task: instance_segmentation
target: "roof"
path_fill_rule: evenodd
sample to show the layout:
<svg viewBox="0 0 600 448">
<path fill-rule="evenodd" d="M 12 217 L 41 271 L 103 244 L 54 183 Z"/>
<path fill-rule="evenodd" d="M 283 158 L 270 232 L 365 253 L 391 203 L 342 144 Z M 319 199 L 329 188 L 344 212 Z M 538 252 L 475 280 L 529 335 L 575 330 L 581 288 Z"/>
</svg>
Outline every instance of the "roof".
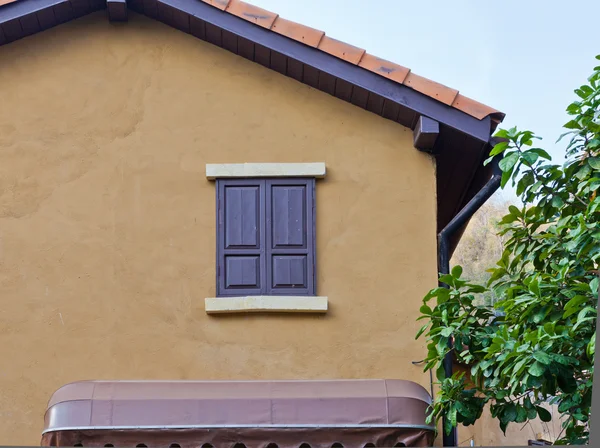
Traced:
<svg viewBox="0 0 600 448">
<path fill-rule="evenodd" d="M 400 84 L 405 85 L 421 93 L 478 119 L 490 116 L 497 122 L 503 120 L 504 114 L 493 108 L 460 94 L 458 90 L 446 86 L 414 73 L 408 68 L 370 54 L 365 50 L 327 36 L 325 32 L 282 18 L 276 13 L 268 11 L 241 0 L 195 0 L 201 1 L 223 11 L 276 33 L 297 41 L 352 64 L 377 74 Z M 144 0 L 129 0 L 132 8 L 136 2 L 143 8 Z M 0 6 L 18 1 L 18 0 L 0 0 Z M 19 0 L 25 3 L 28 0 Z"/>
<path fill-rule="evenodd" d="M 362 49 L 329 37 L 324 32 L 294 22 L 240 0 L 108 0 L 0 0 L 7 3 L 0 7 L 0 46 L 95 11 L 106 9 L 110 20 L 126 20 L 128 9 L 145 15 L 274 70 L 282 74 L 414 130 L 420 126 L 422 117 L 433 123 L 434 134 L 425 139 L 433 146 L 427 150 L 435 154 L 437 165 L 438 231 L 445 226 L 491 176 L 491 172 L 481 164 L 489 152 L 491 135 L 505 114 L 467 97 L 457 91 L 414 73 L 410 69 L 374 56 Z"/>
<path fill-rule="evenodd" d="M 505 115 L 499 111 L 460 94 L 458 90 L 443 85 L 414 73 L 408 68 L 367 53 L 366 50 L 332 38 L 328 36 L 322 31 L 282 18 L 276 13 L 268 11 L 240 0 L 200 0 L 228 13 L 287 37 L 320 50 L 335 57 L 389 79 L 397 83 L 405 85 L 421 93 L 479 119 L 491 116 L 500 121 Z"/>
<path fill-rule="evenodd" d="M 354 380 L 206 381 L 84 381 L 67 384 L 55 392 L 48 403 L 43 433 L 48 441 L 51 433 L 73 433 L 88 436 L 94 433 L 104 436 L 104 441 L 122 442 L 119 438 L 126 431 L 146 431 L 145 436 L 152 441 L 152 431 L 160 433 L 173 431 L 171 437 L 180 437 L 182 431 L 195 432 L 197 438 L 218 436 L 223 431 L 231 438 L 234 434 L 245 442 L 266 437 L 277 442 L 289 432 L 324 430 L 346 440 L 346 446 L 362 446 L 373 439 L 361 439 L 366 436 L 375 438 L 381 434 L 408 437 L 427 433 L 431 439 L 436 427 L 426 424 L 427 410 L 432 398 L 421 385 L 410 381 L 391 379 L 359 379 Z"/>
</svg>

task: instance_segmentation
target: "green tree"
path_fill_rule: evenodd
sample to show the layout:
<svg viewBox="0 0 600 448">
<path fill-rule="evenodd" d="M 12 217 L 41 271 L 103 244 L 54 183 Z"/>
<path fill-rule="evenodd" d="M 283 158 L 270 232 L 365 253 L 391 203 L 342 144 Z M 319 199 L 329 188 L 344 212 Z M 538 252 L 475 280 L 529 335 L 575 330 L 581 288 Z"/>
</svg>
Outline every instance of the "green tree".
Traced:
<svg viewBox="0 0 600 448">
<path fill-rule="evenodd" d="M 549 422 L 552 416 L 542 405 L 548 402 L 555 404 L 564 421 L 562 431 L 556 444 L 584 444 L 589 442 L 589 421 L 591 406 L 600 268 L 600 198 L 597 194 L 600 184 L 600 65 L 583 86 L 575 90 L 578 100 L 568 106 L 567 113 L 573 118 L 564 125 L 565 133 L 561 138 L 568 137 L 564 165 L 553 164 L 548 153 L 534 144 L 538 138 L 531 131 L 501 130 L 495 135 L 505 140 L 494 147 L 487 162 L 501 156 L 502 188 L 511 182 L 521 200 L 523 207 L 511 205 L 501 221 L 499 234 L 505 237 L 501 259 L 489 270 L 491 277 L 485 286 L 462 278 L 463 269 L 457 265 L 439 281 L 448 286 L 432 289 L 424 299 L 420 318 L 427 321 L 416 336 L 425 335 L 429 341 L 425 369 L 436 369 L 440 390 L 433 403 L 429 419 L 437 422 L 444 413 L 448 418 L 444 430 L 448 432 L 457 424 L 470 425 L 479 419 L 486 404 L 504 432 L 512 422 L 523 423 L 536 418 Z M 450 351 L 461 362 L 471 366 L 470 375 L 456 373 L 450 378 L 445 378 L 442 361 Z M 475 296 L 491 291 L 499 299 L 492 308 L 476 303 Z M 453 341 L 453 349 L 448 348 L 448 341 Z"/>
</svg>

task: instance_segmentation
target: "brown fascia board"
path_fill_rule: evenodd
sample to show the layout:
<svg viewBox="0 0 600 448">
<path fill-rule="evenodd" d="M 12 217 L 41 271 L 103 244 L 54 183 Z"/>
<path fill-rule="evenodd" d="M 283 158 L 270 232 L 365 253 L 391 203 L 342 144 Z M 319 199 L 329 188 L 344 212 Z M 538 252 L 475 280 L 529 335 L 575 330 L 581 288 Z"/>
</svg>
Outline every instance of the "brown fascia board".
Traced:
<svg viewBox="0 0 600 448">
<path fill-rule="evenodd" d="M 93 12 L 106 8 L 106 0 L 22 0 L 0 6 L 0 46 L 47 29 Z"/>
<path fill-rule="evenodd" d="M 190 32 L 190 18 L 194 17 L 207 24 L 259 45 L 358 88 L 385 99 L 389 107 L 398 107 L 402 110 L 416 114 L 416 119 L 423 115 L 455 129 L 483 143 L 488 141 L 492 128 L 492 120 L 490 116 L 480 120 L 408 87 L 327 53 L 279 34 L 198 0 L 130 0 L 128 6 L 132 9 L 181 29 L 185 32 Z M 7 43 L 91 12 L 106 8 L 106 0 L 21 0 L 0 7 L 0 45 Z M 171 9 L 188 16 L 179 27 L 170 20 Z"/>
<path fill-rule="evenodd" d="M 107 5 L 107 9 L 109 21 L 114 22 L 120 22 L 127 21 L 127 9 L 128 11 L 126 0 L 106 0 Z"/>
</svg>

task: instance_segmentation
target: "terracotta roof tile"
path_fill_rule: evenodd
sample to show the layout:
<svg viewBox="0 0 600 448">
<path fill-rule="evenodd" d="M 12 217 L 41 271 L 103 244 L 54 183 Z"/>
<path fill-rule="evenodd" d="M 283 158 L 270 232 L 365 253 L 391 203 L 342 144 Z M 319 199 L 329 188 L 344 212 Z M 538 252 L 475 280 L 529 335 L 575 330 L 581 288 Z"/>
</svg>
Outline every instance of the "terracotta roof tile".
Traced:
<svg viewBox="0 0 600 448">
<path fill-rule="evenodd" d="M 492 115 L 500 120 L 505 115 L 495 109 L 459 94 L 458 90 L 450 88 L 427 78 L 412 73 L 410 69 L 367 53 L 362 49 L 326 36 L 324 32 L 282 18 L 275 14 L 249 4 L 240 0 L 201 0 L 204 2 L 249 21 L 253 22 L 272 31 L 321 50 L 327 53 L 406 86 L 479 119 Z"/>
<path fill-rule="evenodd" d="M 365 50 L 340 41 L 336 40 L 325 35 L 321 40 L 318 49 L 351 63 L 357 65 L 365 53 Z"/>
<path fill-rule="evenodd" d="M 452 108 L 453 107 L 479 119 L 482 119 L 490 115 L 498 115 L 505 116 L 502 112 L 464 96 L 459 93 L 452 104 Z"/>
<path fill-rule="evenodd" d="M 495 123 L 502 120 L 504 116 L 502 112 L 462 95 L 458 91 L 421 76 L 412 73 L 410 69 L 367 53 L 362 49 L 326 36 L 324 32 L 281 18 L 275 13 L 270 12 L 241 0 L 200 0 L 214 7 L 279 34 L 300 42 L 377 74 L 404 85 L 478 119 L 482 119 L 490 116 Z M 18 0 L 0 0 L 0 6 L 14 2 Z"/>
<path fill-rule="evenodd" d="M 367 53 L 365 53 L 360 62 L 359 66 L 366 69 L 402 84 L 405 80 L 410 71 L 408 68 L 399 65 L 377 57 Z"/>
<path fill-rule="evenodd" d="M 448 105 L 452 105 L 453 102 L 458 94 L 458 90 L 450 88 L 424 77 L 415 74 L 411 72 L 405 79 L 404 84 L 422 93 Z"/>
<path fill-rule="evenodd" d="M 203 1 L 203 2 L 222 10 L 226 10 L 231 0 L 200 0 Z"/>
<path fill-rule="evenodd" d="M 271 29 L 275 32 L 315 48 L 318 46 L 325 33 L 321 31 L 293 22 L 289 20 L 278 17 L 275 21 Z"/>
<path fill-rule="evenodd" d="M 278 15 L 240 0 L 231 0 L 225 10 L 225 11 L 232 14 L 254 23 L 270 30 L 278 16 Z"/>
</svg>

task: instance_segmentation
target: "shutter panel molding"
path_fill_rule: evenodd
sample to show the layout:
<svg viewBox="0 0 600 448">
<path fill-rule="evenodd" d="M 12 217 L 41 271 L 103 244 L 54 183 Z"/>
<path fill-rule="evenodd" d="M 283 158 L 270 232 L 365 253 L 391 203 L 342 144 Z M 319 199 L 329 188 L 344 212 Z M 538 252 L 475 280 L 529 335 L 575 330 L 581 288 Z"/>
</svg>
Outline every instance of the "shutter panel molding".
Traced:
<svg viewBox="0 0 600 448">
<path fill-rule="evenodd" d="M 266 295 L 315 295 L 315 260 L 314 179 L 293 179 L 271 179 L 266 181 L 266 201 L 267 281 Z"/>
<path fill-rule="evenodd" d="M 219 181 L 217 186 L 218 190 L 217 253 L 217 296 L 234 296 L 260 294 L 264 289 L 266 284 L 265 253 L 266 242 L 265 235 L 265 185 L 263 180 L 227 180 Z"/>
</svg>

